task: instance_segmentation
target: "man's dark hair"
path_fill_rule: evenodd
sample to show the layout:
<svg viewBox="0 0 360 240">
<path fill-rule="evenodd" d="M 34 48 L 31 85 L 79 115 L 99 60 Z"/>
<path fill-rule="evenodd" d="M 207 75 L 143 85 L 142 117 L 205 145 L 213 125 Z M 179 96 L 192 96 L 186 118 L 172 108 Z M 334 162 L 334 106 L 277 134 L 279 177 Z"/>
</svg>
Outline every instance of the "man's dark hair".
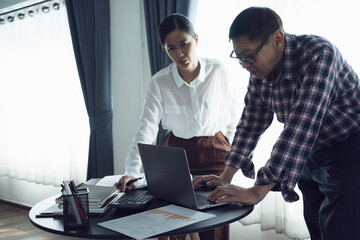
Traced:
<svg viewBox="0 0 360 240">
<path fill-rule="evenodd" d="M 159 40 L 162 46 L 164 46 L 165 39 L 168 34 L 175 30 L 181 30 L 188 33 L 195 39 L 195 34 L 193 26 L 189 19 L 185 16 L 181 14 L 177 13 L 173 13 L 173 14 L 168 15 L 161 23 L 158 30 L 158 34 Z"/>
<path fill-rule="evenodd" d="M 262 41 L 272 33 L 278 30 L 283 30 L 283 25 L 281 19 L 276 12 L 269 8 L 263 7 L 251 7 L 242 11 L 234 20 L 230 28 L 229 33 L 229 38 L 232 39 L 239 37 L 246 36 L 252 41 Z"/>
</svg>

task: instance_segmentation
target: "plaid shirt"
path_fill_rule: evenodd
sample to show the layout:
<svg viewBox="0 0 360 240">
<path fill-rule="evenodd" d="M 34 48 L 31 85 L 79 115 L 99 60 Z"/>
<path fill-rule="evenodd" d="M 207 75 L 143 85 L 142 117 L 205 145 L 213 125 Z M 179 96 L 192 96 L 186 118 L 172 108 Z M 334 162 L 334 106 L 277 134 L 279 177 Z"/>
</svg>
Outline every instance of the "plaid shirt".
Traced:
<svg viewBox="0 0 360 240">
<path fill-rule="evenodd" d="M 285 34 L 285 48 L 281 72 L 276 79 L 267 78 L 259 79 L 251 75 L 245 100 L 245 105 L 242 116 L 238 125 L 234 140 L 225 161 L 226 165 L 241 169 L 244 175 L 251 178 L 255 178 L 254 166 L 252 159 L 253 152 L 262 133 L 268 128 L 272 121 L 275 113 L 279 122 L 284 123 L 284 128 L 273 148 L 270 157 L 265 166 L 259 169 L 255 185 L 263 185 L 277 183 L 273 190 L 281 190 L 284 200 L 290 202 L 300 199 L 294 190 L 303 168 L 312 151 L 326 148 L 346 139 L 352 133 L 360 131 L 360 90 L 358 77 L 351 67 L 342 57 L 337 48 L 325 39 L 317 36 L 307 35 L 298 36 Z"/>
</svg>

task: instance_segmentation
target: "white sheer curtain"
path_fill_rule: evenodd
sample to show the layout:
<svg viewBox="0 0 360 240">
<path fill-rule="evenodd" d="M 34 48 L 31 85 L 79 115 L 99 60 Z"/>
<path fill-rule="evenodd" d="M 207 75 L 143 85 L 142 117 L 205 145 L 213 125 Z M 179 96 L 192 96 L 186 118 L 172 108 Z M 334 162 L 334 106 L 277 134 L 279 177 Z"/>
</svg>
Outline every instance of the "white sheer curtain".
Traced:
<svg viewBox="0 0 360 240">
<path fill-rule="evenodd" d="M 359 3 L 355 0 L 345 0 L 341 1 L 335 0 L 293 0 L 289 1 L 277 0 L 268 0 L 264 1 L 258 0 L 199 0 L 195 29 L 199 35 L 198 54 L 205 57 L 212 57 L 222 59 L 227 62 L 238 85 L 238 92 L 242 99 L 245 95 L 249 74 L 241 66 L 233 62 L 229 58 L 232 46 L 228 38 L 228 30 L 233 20 L 241 11 L 250 6 L 263 6 L 270 7 L 278 13 L 283 20 L 285 32 L 296 34 L 314 34 L 324 36 L 334 43 L 340 50 L 345 58 L 353 67 L 358 74 L 360 73 L 360 46 L 357 41 L 360 37 L 360 32 L 355 25 L 360 22 Z M 302 199 L 294 203 L 286 203 L 280 194 L 272 192 L 261 202 L 249 216 L 241 220 L 244 225 L 260 223 L 262 230 L 274 229 L 278 233 L 285 233 L 288 237 L 296 239 L 303 239 L 309 236 L 303 217 Z M 272 147 L 281 131 L 283 126 L 275 120 L 272 125 L 262 137 L 255 151 L 253 160 L 257 169 L 264 165 L 269 158 Z M 244 186 L 253 186 L 253 181 L 242 176 L 239 171 L 234 178 L 233 183 Z M 301 192 L 297 191 L 301 197 Z"/>
<path fill-rule="evenodd" d="M 65 179 L 73 179 L 78 182 L 86 180 L 86 176 L 89 136 L 89 124 L 73 52 L 67 17 L 66 8 L 63 2 L 52 1 L 45 4 L 0 16 L 6 20 L 0 26 L 0 140 L 0 176 L 6 176 L 38 183 L 58 185 Z M 14 16 L 14 22 L 8 22 L 8 16 Z M 55 11 L 53 3 L 59 4 L 59 9 Z M 22 12 L 25 17 L 21 20 L 17 15 Z M 29 15 L 32 9 L 33 14 Z"/>
</svg>

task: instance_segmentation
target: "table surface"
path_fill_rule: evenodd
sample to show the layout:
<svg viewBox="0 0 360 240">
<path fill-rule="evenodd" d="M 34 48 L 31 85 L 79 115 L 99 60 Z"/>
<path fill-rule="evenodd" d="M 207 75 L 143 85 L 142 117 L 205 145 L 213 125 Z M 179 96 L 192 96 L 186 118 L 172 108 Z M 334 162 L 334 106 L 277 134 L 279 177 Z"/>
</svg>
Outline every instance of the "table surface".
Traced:
<svg viewBox="0 0 360 240">
<path fill-rule="evenodd" d="M 137 210 L 111 209 L 103 216 L 90 216 L 89 227 L 64 231 L 63 219 L 58 217 L 54 218 L 36 218 L 37 215 L 55 203 L 55 198 L 60 195 L 56 195 L 48 198 L 40 202 L 30 209 L 29 218 L 32 224 L 41 229 L 52 233 L 76 237 L 97 238 L 103 238 L 108 239 L 112 238 L 123 239 L 132 239 L 127 236 L 107 229 L 99 226 L 96 224 L 98 223 L 140 212 Z M 229 224 L 246 216 L 253 210 L 253 206 L 249 206 L 240 204 L 235 204 L 232 203 L 209 209 L 202 211 L 204 212 L 217 215 L 216 217 L 181 228 L 167 232 L 157 236 L 153 236 L 154 238 L 162 236 L 171 236 L 184 234 L 194 232 L 199 232 L 221 226 Z M 170 203 L 155 198 L 150 205 L 141 211 L 144 211 L 168 205 Z M 132 190 L 132 194 L 140 195 L 144 194 L 147 190 Z"/>
</svg>

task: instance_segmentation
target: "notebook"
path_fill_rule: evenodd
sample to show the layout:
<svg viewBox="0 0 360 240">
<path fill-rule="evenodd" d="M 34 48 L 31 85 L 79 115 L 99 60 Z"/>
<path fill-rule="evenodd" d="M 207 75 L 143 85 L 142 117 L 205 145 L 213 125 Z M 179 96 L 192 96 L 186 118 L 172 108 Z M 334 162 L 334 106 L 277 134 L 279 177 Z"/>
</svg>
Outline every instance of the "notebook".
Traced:
<svg viewBox="0 0 360 240">
<path fill-rule="evenodd" d="M 169 202 L 197 210 L 201 210 L 225 204 L 225 203 L 216 204 L 206 200 L 208 195 L 212 192 L 212 190 L 204 189 L 195 191 L 193 185 L 185 150 L 181 148 L 144 144 L 139 143 L 138 146 L 141 159 L 148 187 L 148 192 L 153 196 Z"/>
</svg>

